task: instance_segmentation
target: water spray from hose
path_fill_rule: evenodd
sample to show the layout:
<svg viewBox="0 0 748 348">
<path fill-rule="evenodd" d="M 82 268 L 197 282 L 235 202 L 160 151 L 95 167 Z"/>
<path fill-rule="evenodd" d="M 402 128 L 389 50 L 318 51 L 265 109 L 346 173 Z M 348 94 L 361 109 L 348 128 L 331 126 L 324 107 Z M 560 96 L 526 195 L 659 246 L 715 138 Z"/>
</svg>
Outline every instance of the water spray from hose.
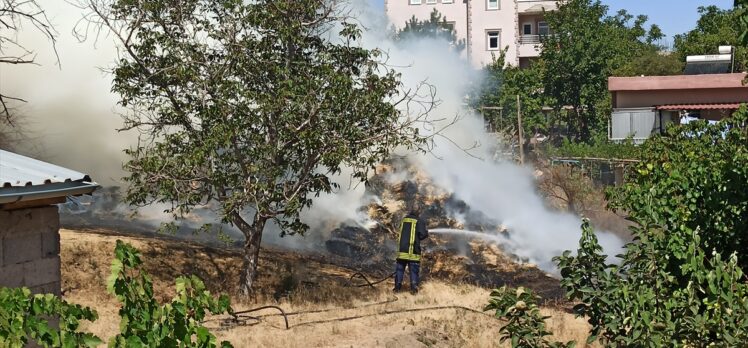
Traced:
<svg viewBox="0 0 748 348">
<path fill-rule="evenodd" d="M 439 234 L 446 235 L 452 235 L 464 237 L 472 239 L 479 239 L 489 243 L 498 245 L 506 243 L 506 238 L 500 235 L 487 232 L 482 232 L 466 230 L 443 228 L 436 229 L 430 229 L 429 233 Z"/>
</svg>

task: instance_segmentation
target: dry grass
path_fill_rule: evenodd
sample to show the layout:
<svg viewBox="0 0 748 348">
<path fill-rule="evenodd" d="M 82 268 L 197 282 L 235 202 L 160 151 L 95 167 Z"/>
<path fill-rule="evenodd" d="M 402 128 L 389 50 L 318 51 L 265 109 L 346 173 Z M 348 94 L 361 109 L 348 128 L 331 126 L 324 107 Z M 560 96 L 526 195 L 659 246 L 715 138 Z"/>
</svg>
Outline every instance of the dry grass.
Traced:
<svg viewBox="0 0 748 348">
<path fill-rule="evenodd" d="M 260 267 L 259 285 L 261 289 L 255 298 L 247 301 L 233 295 L 236 311 L 267 305 L 278 305 L 289 314 L 290 329 L 286 330 L 281 316 L 272 310 L 256 312 L 241 325 L 224 325 L 224 317 L 214 317 L 207 323 L 221 339 L 230 341 L 237 347 L 482 347 L 499 346 L 498 330 L 502 323 L 487 313 L 479 313 L 487 300 L 489 289 L 433 279 L 425 283 L 417 296 L 406 294 L 393 295 L 388 290 L 392 284 L 384 283 L 375 288 L 353 288 L 346 285 L 351 271 L 312 257 L 274 250 L 264 249 Z M 211 249 L 182 242 L 119 236 L 105 231 L 77 231 L 61 230 L 63 291 L 67 300 L 95 308 L 101 319 L 82 328 L 105 338 L 113 337 L 118 330 L 117 302 L 104 289 L 116 239 L 123 239 L 139 248 L 144 255 L 146 268 L 153 276 L 155 288 L 162 301 L 173 296 L 173 280 L 180 274 L 195 274 L 204 279 L 212 292 L 232 292 L 240 265 L 238 255 L 230 251 Z M 543 308 L 543 314 L 551 316 L 549 327 L 559 341 L 577 340 L 583 348 L 587 327 L 586 323 L 561 309 Z M 449 308 L 433 308 L 448 306 L 464 307 L 472 310 Z"/>
</svg>

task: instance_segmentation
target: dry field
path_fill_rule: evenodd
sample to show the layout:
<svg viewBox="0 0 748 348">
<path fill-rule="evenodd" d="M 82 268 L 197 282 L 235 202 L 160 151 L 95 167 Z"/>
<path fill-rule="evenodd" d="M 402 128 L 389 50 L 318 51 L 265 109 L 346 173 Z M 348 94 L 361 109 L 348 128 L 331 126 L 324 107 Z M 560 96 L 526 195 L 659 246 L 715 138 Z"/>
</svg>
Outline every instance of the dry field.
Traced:
<svg viewBox="0 0 748 348">
<path fill-rule="evenodd" d="M 226 324 L 227 317 L 214 317 L 207 323 L 221 340 L 229 340 L 236 347 L 499 347 L 498 331 L 502 322 L 481 311 L 487 300 L 490 289 L 434 278 L 425 282 L 419 295 L 390 293 L 391 283 L 387 282 L 371 287 L 350 287 L 351 270 L 333 265 L 321 256 L 300 255 L 292 252 L 264 249 L 261 258 L 258 295 L 246 301 L 232 295 L 235 311 L 275 304 L 287 312 L 290 329 L 285 328 L 283 317 L 271 309 L 249 314 L 241 324 Z M 61 230 L 61 246 L 63 289 L 65 300 L 95 308 L 101 316 L 97 322 L 84 324 L 83 329 L 93 332 L 106 340 L 118 332 L 117 301 L 105 291 L 105 285 L 116 239 L 123 239 L 140 249 L 161 300 L 173 297 L 173 281 L 179 275 L 194 274 L 204 279 L 211 291 L 231 293 L 236 284 L 241 259 L 235 252 L 208 248 L 193 244 L 162 239 L 123 236 L 107 231 L 81 231 Z M 548 326 L 558 340 L 577 340 L 584 348 L 587 326 L 583 320 L 575 318 L 564 309 L 569 306 L 556 306 L 543 309 L 544 314 L 551 316 Z M 378 274 L 366 274 L 371 279 L 376 279 Z M 362 284 L 361 280 L 354 279 L 353 283 Z"/>
</svg>

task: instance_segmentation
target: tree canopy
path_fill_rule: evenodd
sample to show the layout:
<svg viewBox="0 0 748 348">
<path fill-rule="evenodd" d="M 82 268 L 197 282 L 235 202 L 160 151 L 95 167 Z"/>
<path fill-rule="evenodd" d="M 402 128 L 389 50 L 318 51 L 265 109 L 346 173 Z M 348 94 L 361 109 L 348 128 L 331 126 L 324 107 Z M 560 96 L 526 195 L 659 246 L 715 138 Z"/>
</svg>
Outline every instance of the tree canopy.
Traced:
<svg viewBox="0 0 748 348">
<path fill-rule="evenodd" d="M 406 22 L 404 27 L 396 32 L 395 40 L 405 40 L 423 38 L 439 39 L 444 40 L 450 44 L 458 53 L 464 50 L 466 46 L 465 39 L 457 39 L 456 32 L 453 24 L 447 21 L 447 17 L 442 15 L 436 8 L 430 14 L 429 20 L 420 20 L 414 16 Z"/>
<path fill-rule="evenodd" d="M 571 106 L 572 112 L 562 113 L 563 121 L 567 123 L 572 136 L 578 140 L 587 141 L 597 132 L 604 132 L 610 109 L 607 88 L 607 78 L 642 52 L 656 49 L 656 42 L 663 37 L 661 30 L 655 25 L 645 28 L 647 17 L 642 15 L 635 18 L 623 9 L 613 16 L 607 16 L 607 7 L 595 0 L 571 0 L 561 5 L 557 11 L 546 13 L 546 18 L 553 33 L 543 39 L 540 57 L 545 65 L 545 72 L 543 77 L 544 93 L 554 99 L 554 107 L 559 110 L 564 106 Z"/>
<path fill-rule="evenodd" d="M 402 91 L 398 73 L 380 63 L 380 51 L 361 48 L 358 43 L 362 31 L 353 21 L 343 17 L 339 3 L 310 0 L 258 1 L 251 2 L 209 0 L 169 1 L 89 0 L 90 20 L 111 30 L 124 54 L 114 68 L 113 91 L 120 95 L 120 103 L 130 109 L 123 128 L 141 132 L 139 145 L 126 151 L 131 158 L 124 167 L 129 170 L 127 200 L 133 204 L 170 203 L 169 211 L 179 216 L 200 205 L 214 205 L 224 223 L 231 223 L 243 232 L 245 253 L 240 289 L 245 293 L 252 291 L 263 228 L 272 222 L 285 234 L 304 233 L 308 227 L 300 218 L 300 211 L 311 206 L 316 195 L 338 189 L 333 179 L 345 166 L 356 180 L 366 180 L 369 170 L 398 147 L 421 149 L 428 141 L 417 129 L 424 124 L 433 99 L 433 90 L 418 91 L 418 97 Z"/>
</svg>

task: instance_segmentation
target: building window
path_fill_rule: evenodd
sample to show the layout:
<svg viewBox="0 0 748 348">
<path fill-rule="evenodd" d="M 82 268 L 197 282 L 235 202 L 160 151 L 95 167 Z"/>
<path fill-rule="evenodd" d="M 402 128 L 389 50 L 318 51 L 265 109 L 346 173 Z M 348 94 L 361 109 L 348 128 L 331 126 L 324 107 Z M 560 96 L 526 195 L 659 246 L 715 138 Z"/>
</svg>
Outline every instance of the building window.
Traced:
<svg viewBox="0 0 748 348">
<path fill-rule="evenodd" d="M 420 5 L 422 2 L 422 0 L 409 0 L 409 4 L 412 5 Z"/>
<path fill-rule="evenodd" d="M 523 29 L 522 34 L 525 35 L 531 35 L 533 34 L 532 29 L 532 24 L 530 23 L 524 23 L 523 25 Z"/>
<path fill-rule="evenodd" d="M 487 50 L 499 50 L 500 48 L 500 31 L 498 30 L 489 30 L 486 32 L 487 38 Z"/>
<path fill-rule="evenodd" d="M 499 0 L 487 0 L 487 9 L 490 10 L 498 10 L 499 8 Z"/>
<path fill-rule="evenodd" d="M 442 3 L 445 4 L 449 4 L 453 3 L 453 0 L 442 0 Z"/>
<path fill-rule="evenodd" d="M 436 4 L 437 2 L 437 0 L 426 0 L 426 3 L 429 4 Z"/>
<path fill-rule="evenodd" d="M 538 34 L 541 35 L 549 35 L 550 31 L 547 22 L 541 22 L 538 22 Z"/>
</svg>

